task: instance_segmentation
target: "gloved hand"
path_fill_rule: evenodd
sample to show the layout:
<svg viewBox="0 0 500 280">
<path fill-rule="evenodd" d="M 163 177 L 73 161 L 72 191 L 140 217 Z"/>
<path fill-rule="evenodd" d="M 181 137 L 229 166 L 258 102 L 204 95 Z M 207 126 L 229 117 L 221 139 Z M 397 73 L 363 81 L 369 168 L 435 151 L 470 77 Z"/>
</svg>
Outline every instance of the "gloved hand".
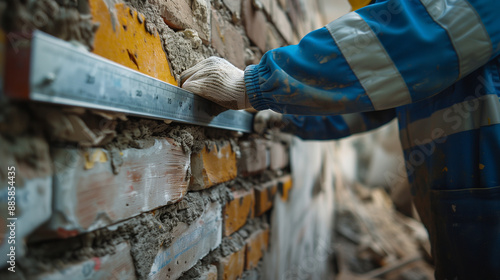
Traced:
<svg viewBox="0 0 500 280">
<path fill-rule="evenodd" d="M 284 128 L 285 124 L 282 119 L 282 114 L 274 112 L 275 111 L 269 110 L 263 110 L 265 111 L 260 111 L 255 115 L 254 119 L 253 128 L 256 133 L 262 134 L 268 130 L 276 128 L 279 129 Z"/>
<path fill-rule="evenodd" d="M 224 59 L 217 57 L 210 57 L 181 73 L 181 80 L 182 88 L 187 90 L 212 101 L 226 108 L 235 110 L 252 108 L 246 93 L 244 77 L 244 72 L 233 65 Z"/>
</svg>

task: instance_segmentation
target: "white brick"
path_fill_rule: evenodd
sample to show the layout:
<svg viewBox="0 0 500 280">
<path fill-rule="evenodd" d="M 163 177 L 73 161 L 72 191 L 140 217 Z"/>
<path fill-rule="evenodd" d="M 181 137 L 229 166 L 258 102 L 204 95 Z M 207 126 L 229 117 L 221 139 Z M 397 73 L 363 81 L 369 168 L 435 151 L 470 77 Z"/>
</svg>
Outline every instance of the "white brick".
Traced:
<svg viewBox="0 0 500 280">
<path fill-rule="evenodd" d="M 183 223 L 180 224 L 173 229 L 172 234 L 176 237 L 168 248 L 162 248 L 157 255 L 151 269 L 148 279 L 176 279 L 183 273 L 195 265 L 199 260 L 205 256 L 212 250 L 216 248 L 221 244 L 222 228 L 221 205 L 217 202 L 213 202 L 208 205 L 201 216 L 194 222 L 190 225 Z"/>
<path fill-rule="evenodd" d="M 130 254 L 130 246 L 126 243 L 121 243 L 116 246 L 116 251 L 114 254 L 101 257 L 94 257 L 82 262 L 66 265 L 61 269 L 36 276 L 29 279 L 38 280 L 82 280 L 86 279 L 101 280 L 115 279 L 126 280 L 136 280 L 134 264 Z"/>
<path fill-rule="evenodd" d="M 20 137 L 16 138 L 12 141 L 0 137 L 0 247 L 0 268 L 7 265 L 8 254 L 11 246 L 15 246 L 16 260 L 25 255 L 24 238 L 31 234 L 33 231 L 50 218 L 52 211 L 51 207 L 52 203 L 52 171 L 49 153 L 49 148 L 46 142 L 43 138 L 34 136 L 28 137 Z M 8 207 L 9 197 L 9 187 L 11 192 L 15 191 L 14 198 L 15 204 L 14 215 L 10 216 Z M 13 230 L 15 234 L 15 239 L 10 239 L 11 243 L 9 245 L 9 237 L 12 231 L 6 226 L 11 223 L 15 223 Z M 9 176 L 13 179 L 15 190 L 11 187 Z M 23 151 L 19 154 L 20 149 L 13 146 L 25 147 Z"/>
<path fill-rule="evenodd" d="M 114 155 L 124 161 L 117 175 L 113 174 L 111 162 L 111 155 L 109 151 L 95 148 L 82 151 L 74 149 L 54 149 L 53 155 L 55 160 L 56 172 L 54 179 L 54 215 L 48 226 L 48 235 L 55 234 L 59 237 L 67 237 L 100 228 L 137 215 L 144 212 L 175 202 L 182 198 L 186 192 L 189 180 L 186 176 L 190 163 L 190 155 L 184 153 L 181 147 L 176 144 L 170 139 L 155 139 L 153 146 L 143 149 L 128 149 Z"/>
<path fill-rule="evenodd" d="M 25 251 L 23 239 L 33 232 L 37 228 L 42 224 L 49 219 L 52 212 L 51 206 L 52 200 L 52 177 L 48 176 L 44 178 L 25 179 L 22 186 L 16 186 L 15 203 L 16 201 L 15 217 L 18 220 L 6 220 L 11 217 L 8 214 L 7 204 L 8 200 L 8 191 L 7 186 L 0 189 L 0 267 L 4 267 L 8 258 L 9 248 L 11 245 L 15 245 L 16 258 L 23 256 Z M 15 244 L 9 244 L 8 239 L 10 232 L 6 225 L 11 222 L 15 222 Z"/>
</svg>

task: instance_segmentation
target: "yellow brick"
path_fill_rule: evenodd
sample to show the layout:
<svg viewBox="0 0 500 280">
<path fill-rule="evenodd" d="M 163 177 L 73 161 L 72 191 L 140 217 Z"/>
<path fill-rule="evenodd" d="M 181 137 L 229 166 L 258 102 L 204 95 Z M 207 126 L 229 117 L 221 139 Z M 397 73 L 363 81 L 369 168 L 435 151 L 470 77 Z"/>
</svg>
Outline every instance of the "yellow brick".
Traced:
<svg viewBox="0 0 500 280">
<path fill-rule="evenodd" d="M 262 185 L 254 188 L 255 194 L 255 216 L 259 216 L 271 209 L 278 186 L 276 181 L 269 181 Z"/>
<path fill-rule="evenodd" d="M 242 249 L 227 256 L 221 259 L 218 264 L 218 272 L 220 280 L 235 280 L 239 278 L 242 274 L 244 269 L 245 253 L 245 246 Z"/>
<path fill-rule="evenodd" d="M 245 270 L 249 270 L 255 268 L 260 260 L 263 256 L 264 252 L 267 250 L 269 242 L 269 229 L 260 229 L 260 230 L 253 232 L 250 236 L 246 241 L 245 250 Z"/>
<path fill-rule="evenodd" d="M 279 179 L 278 186 L 278 190 L 283 201 L 288 201 L 291 189 L 292 189 L 293 185 L 293 183 L 291 175 L 287 175 Z"/>
<path fill-rule="evenodd" d="M 233 192 L 234 199 L 226 204 L 224 208 L 224 233 L 226 237 L 230 235 L 245 225 L 248 218 L 253 218 L 254 202 L 254 194 L 253 190 L 238 190 Z"/>
<path fill-rule="evenodd" d="M 94 21 L 99 22 L 100 26 L 95 36 L 94 47 L 94 53 L 120 64 L 150 76 L 177 86 L 176 79 L 172 76 L 170 66 L 168 62 L 167 57 L 163 49 L 161 39 L 156 31 L 152 34 L 148 33 L 144 25 L 144 17 L 131 9 L 121 2 L 110 7 L 102 0 L 90 0 L 91 11 Z M 113 15 L 110 11 L 116 11 Z M 142 21 L 139 21 L 138 17 L 141 17 Z M 106 1 L 112 5 L 111 1 Z"/>
<path fill-rule="evenodd" d="M 191 169 L 192 175 L 189 190 L 202 190 L 218 184 L 232 180 L 237 177 L 237 167 L 236 156 L 229 142 L 225 142 L 221 144 L 213 144 L 208 147 L 206 146 L 200 153 L 192 155 L 191 160 Z"/>
</svg>

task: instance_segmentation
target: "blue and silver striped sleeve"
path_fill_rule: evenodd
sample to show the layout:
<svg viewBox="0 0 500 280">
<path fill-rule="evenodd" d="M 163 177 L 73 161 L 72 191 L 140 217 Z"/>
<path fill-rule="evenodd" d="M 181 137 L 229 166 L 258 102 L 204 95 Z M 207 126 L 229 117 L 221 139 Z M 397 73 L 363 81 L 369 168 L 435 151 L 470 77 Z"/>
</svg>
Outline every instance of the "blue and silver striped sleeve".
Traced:
<svg viewBox="0 0 500 280">
<path fill-rule="evenodd" d="M 266 53 L 259 64 L 248 66 L 245 71 L 246 90 L 252 106 L 258 110 L 269 109 L 286 114 L 309 115 L 333 115 L 382 110 L 398 107 L 433 96 L 497 56 L 500 50 L 500 20 L 496 13 L 500 8 L 500 1 L 486 0 L 389 0 L 376 3 L 348 14 L 305 36 L 299 44 L 275 49 Z"/>
<path fill-rule="evenodd" d="M 284 127 L 282 129 L 283 132 L 291 133 L 305 140 L 326 140 L 337 139 L 349 136 L 356 133 L 368 131 L 379 127 L 393 120 L 396 116 L 396 109 L 388 109 L 386 110 L 330 116 L 310 116 L 288 115 L 283 116 Z"/>
</svg>

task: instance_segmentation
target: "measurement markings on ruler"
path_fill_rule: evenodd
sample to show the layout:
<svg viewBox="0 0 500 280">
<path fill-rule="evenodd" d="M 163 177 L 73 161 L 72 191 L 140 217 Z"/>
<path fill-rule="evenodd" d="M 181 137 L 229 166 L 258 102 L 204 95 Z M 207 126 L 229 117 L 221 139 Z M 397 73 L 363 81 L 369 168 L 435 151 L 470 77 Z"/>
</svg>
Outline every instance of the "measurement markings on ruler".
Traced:
<svg viewBox="0 0 500 280">
<path fill-rule="evenodd" d="M 159 119 L 167 119 L 179 122 L 246 132 L 251 132 L 252 114 L 242 111 L 225 110 L 218 105 L 175 86 L 143 74 L 79 49 L 71 44 L 37 31 L 33 37 L 31 58 L 30 87 L 30 100 L 119 112 L 137 116 Z M 213 113 L 224 111 L 218 115 Z"/>
</svg>

